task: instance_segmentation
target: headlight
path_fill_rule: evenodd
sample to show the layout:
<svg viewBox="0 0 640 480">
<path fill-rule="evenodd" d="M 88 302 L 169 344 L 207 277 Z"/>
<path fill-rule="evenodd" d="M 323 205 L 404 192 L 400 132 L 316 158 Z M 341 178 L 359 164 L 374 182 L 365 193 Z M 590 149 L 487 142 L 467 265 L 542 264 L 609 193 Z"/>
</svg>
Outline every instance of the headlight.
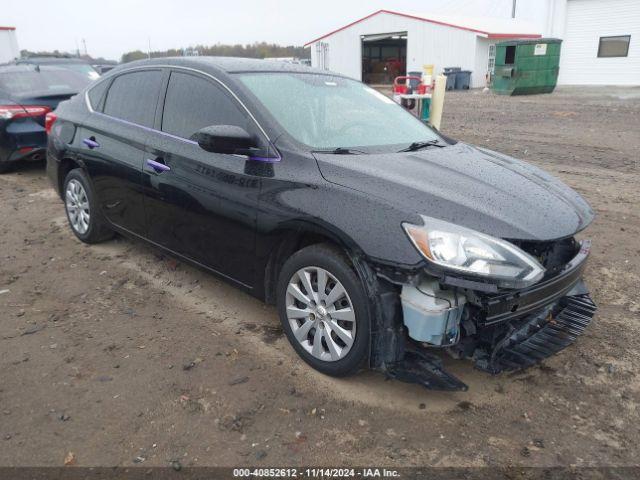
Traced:
<svg viewBox="0 0 640 480">
<path fill-rule="evenodd" d="M 402 224 L 411 241 L 417 249 L 428 261 L 445 269 L 497 281 L 499 286 L 510 288 L 523 288 L 534 284 L 543 277 L 545 270 L 536 259 L 509 242 L 469 229 L 450 223 L 421 215 L 425 225 Z"/>
</svg>

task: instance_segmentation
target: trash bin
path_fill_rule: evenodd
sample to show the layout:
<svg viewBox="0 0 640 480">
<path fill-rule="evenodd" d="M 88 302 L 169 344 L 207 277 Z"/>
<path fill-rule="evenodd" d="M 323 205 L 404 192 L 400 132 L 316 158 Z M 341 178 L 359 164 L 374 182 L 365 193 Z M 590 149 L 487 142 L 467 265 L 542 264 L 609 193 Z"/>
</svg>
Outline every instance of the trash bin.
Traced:
<svg viewBox="0 0 640 480">
<path fill-rule="evenodd" d="M 417 87 L 420 82 L 418 79 L 422 77 L 422 72 L 418 72 L 412 71 L 414 72 L 408 72 L 408 76 L 411 77 L 418 77 L 416 78 L 409 78 L 409 85 L 412 91 L 416 92 Z"/>
<path fill-rule="evenodd" d="M 559 70 L 560 52 L 562 40 L 550 38 L 545 39 L 525 40 L 518 40 L 503 42 L 496 44 L 495 72 L 493 77 L 492 88 L 497 94 L 516 95 L 546 93 L 551 93 L 556 87 Z"/>
<path fill-rule="evenodd" d="M 458 75 L 461 71 L 461 67 L 444 67 L 443 70 L 443 74 L 447 77 L 446 90 L 450 90 L 459 89 L 456 85 L 457 83 L 456 79 Z"/>
<path fill-rule="evenodd" d="M 453 71 L 443 71 L 443 74 L 447 77 L 446 86 L 446 91 L 455 89 L 456 80 L 457 72 Z"/>
<path fill-rule="evenodd" d="M 470 88 L 470 83 L 471 71 L 467 70 L 463 70 L 456 72 L 455 78 L 455 90 L 466 90 Z"/>
</svg>

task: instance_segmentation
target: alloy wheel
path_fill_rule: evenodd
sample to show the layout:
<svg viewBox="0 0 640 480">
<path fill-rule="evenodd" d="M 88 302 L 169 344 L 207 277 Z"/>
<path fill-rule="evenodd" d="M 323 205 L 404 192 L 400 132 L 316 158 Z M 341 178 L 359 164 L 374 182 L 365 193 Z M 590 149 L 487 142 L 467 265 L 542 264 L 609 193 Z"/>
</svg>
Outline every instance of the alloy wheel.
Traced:
<svg viewBox="0 0 640 480">
<path fill-rule="evenodd" d="M 356 331 L 356 318 L 352 302 L 344 286 L 338 279 L 325 269 L 318 267 L 310 266 L 298 270 L 289 281 L 286 294 L 286 314 L 294 336 L 303 348 L 314 357 L 323 361 L 332 362 L 344 358 L 350 351 L 355 339 Z"/>
<path fill-rule="evenodd" d="M 85 234 L 89 228 L 90 216 L 90 207 L 86 191 L 80 182 L 72 178 L 68 183 L 65 194 L 65 204 L 71 226 L 78 234 Z"/>
</svg>

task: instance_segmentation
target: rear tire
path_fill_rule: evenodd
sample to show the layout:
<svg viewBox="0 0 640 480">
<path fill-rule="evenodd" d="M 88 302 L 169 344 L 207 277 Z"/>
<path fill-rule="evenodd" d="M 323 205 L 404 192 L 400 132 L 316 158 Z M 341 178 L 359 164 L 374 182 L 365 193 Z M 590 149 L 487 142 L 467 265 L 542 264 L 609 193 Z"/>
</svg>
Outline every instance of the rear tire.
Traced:
<svg viewBox="0 0 640 480">
<path fill-rule="evenodd" d="M 113 237 L 114 233 L 107 225 L 101 214 L 92 186 L 85 172 L 81 168 L 77 168 L 70 171 L 65 178 L 63 189 L 63 200 L 65 204 L 65 209 L 71 229 L 78 239 L 85 243 L 92 244 L 102 242 Z"/>
<path fill-rule="evenodd" d="M 369 356 L 370 328 L 369 302 L 362 284 L 345 255 L 335 247 L 325 244 L 319 244 L 307 247 L 293 254 L 284 265 L 280 273 L 277 288 L 277 306 L 283 328 L 292 346 L 304 361 L 317 370 L 325 374 L 338 377 L 350 375 L 366 365 Z"/>
<path fill-rule="evenodd" d="M 13 164 L 10 162 L 1 162 L 0 160 L 0 174 L 9 173 L 13 168 Z"/>
</svg>

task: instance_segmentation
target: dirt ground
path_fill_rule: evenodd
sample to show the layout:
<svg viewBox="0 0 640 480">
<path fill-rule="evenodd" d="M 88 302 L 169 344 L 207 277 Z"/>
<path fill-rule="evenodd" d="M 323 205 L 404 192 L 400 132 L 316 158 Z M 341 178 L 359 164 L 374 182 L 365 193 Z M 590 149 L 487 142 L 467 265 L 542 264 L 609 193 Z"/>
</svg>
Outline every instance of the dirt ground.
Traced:
<svg viewBox="0 0 640 480">
<path fill-rule="evenodd" d="M 443 131 L 450 136 L 519 157 L 547 169 L 585 196 L 597 212 L 597 221 L 582 235 L 595 241 L 587 279 L 599 308 L 596 319 L 578 343 L 539 366 L 518 374 L 493 376 L 474 370 L 469 362 L 452 361 L 451 369 L 471 387 L 466 393 L 441 393 L 394 381 L 370 372 L 337 381 L 313 371 L 299 360 L 283 336 L 275 310 L 207 274 L 157 253 L 151 247 L 120 238 L 89 248 L 75 239 L 66 224 L 62 204 L 50 188 L 41 165 L 28 165 L 0 178 L 0 466 L 62 466 L 70 451 L 80 466 L 166 466 L 178 460 L 184 466 L 306 465 L 565 466 L 637 465 L 640 457 L 639 411 L 640 389 L 640 223 L 640 90 L 564 89 L 550 95 L 510 98 L 476 91 L 447 94 Z"/>
</svg>

